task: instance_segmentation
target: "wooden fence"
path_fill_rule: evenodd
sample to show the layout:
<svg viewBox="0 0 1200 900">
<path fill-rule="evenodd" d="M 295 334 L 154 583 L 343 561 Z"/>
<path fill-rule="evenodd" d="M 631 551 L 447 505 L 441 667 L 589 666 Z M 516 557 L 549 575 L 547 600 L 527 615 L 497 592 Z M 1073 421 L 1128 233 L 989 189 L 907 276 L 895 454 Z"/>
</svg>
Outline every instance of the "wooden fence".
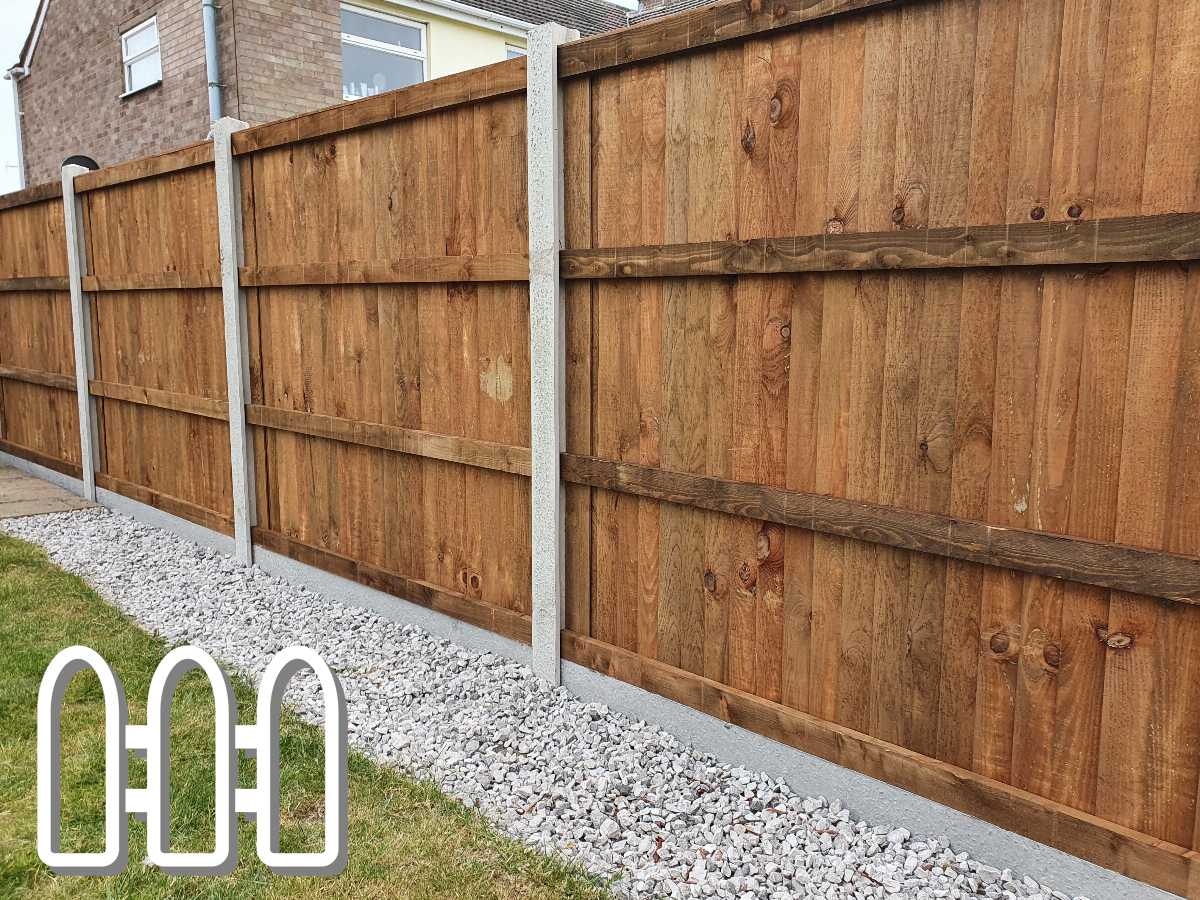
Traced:
<svg viewBox="0 0 1200 900">
<path fill-rule="evenodd" d="M 780 0 L 771 4 L 725 2 L 560 48 L 565 176 L 566 607 L 564 657 L 1172 891 L 1200 893 L 1200 343 L 1200 0 L 1166 4 L 1077 0 Z M 531 635 L 529 273 L 527 252 L 525 60 L 517 60 L 234 134 L 241 189 L 257 544 L 527 642 Z M 232 527 L 228 415 L 212 148 L 207 144 L 77 177 L 83 198 L 101 447 L 97 484 L 226 532 Z M 68 305 L 59 195 L 35 190 L 0 204 L 0 448 L 68 472 L 80 466 Z"/>
</svg>

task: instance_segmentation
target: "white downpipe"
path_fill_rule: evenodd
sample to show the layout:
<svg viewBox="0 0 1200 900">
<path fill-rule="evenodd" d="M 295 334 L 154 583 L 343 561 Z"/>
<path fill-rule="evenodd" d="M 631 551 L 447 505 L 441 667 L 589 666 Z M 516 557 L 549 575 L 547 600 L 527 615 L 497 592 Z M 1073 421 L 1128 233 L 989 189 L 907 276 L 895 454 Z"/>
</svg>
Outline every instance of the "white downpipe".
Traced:
<svg viewBox="0 0 1200 900">
<path fill-rule="evenodd" d="M 222 118 L 221 82 L 216 20 L 217 9 L 214 0 L 202 0 L 202 8 L 208 91 L 208 99 L 210 114 L 210 122 L 214 123 Z"/>
</svg>

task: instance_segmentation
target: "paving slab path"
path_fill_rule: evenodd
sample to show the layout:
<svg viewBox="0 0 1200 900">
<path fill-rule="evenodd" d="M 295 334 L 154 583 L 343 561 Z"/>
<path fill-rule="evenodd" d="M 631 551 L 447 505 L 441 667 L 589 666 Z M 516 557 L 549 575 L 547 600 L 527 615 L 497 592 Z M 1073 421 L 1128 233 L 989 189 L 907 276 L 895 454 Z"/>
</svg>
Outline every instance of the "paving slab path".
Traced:
<svg viewBox="0 0 1200 900">
<path fill-rule="evenodd" d="M 58 486 L 9 466 L 0 466 L 0 519 L 13 518 L 84 509 L 97 505 L 81 498 Z"/>
</svg>

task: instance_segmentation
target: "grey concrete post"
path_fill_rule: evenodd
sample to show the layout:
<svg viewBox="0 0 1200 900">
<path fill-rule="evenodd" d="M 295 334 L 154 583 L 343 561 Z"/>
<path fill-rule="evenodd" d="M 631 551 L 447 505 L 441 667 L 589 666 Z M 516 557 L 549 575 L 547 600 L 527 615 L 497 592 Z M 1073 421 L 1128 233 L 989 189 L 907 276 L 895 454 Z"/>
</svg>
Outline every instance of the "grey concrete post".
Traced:
<svg viewBox="0 0 1200 900">
<path fill-rule="evenodd" d="M 552 22 L 532 28 L 527 35 L 528 67 L 527 99 L 529 306 L 531 363 L 532 664 L 535 674 L 556 685 L 561 682 L 560 634 L 564 621 L 565 593 L 565 497 L 560 475 L 560 456 L 565 446 L 565 319 L 558 256 L 564 244 L 562 105 L 558 74 L 558 45 L 577 38 L 579 33 Z"/>
<path fill-rule="evenodd" d="M 244 260 L 244 252 L 239 171 L 232 154 L 232 133 L 248 127 L 247 123 L 228 117 L 215 121 L 212 129 L 218 221 L 227 377 L 235 555 L 242 563 L 253 563 L 252 527 L 256 522 L 254 456 L 246 425 L 245 406 L 250 400 L 250 381 L 246 300 L 239 281 L 239 269 Z"/>
<path fill-rule="evenodd" d="M 81 165 L 67 164 L 61 169 L 65 228 L 78 405 L 83 496 L 90 501 L 96 501 L 96 485 L 95 476 L 98 463 L 99 441 L 95 400 L 90 393 L 90 381 L 95 375 L 91 320 L 90 298 L 82 291 L 82 277 L 88 266 L 87 248 L 84 230 L 82 201 L 75 191 L 75 177 L 90 171 Z"/>
</svg>

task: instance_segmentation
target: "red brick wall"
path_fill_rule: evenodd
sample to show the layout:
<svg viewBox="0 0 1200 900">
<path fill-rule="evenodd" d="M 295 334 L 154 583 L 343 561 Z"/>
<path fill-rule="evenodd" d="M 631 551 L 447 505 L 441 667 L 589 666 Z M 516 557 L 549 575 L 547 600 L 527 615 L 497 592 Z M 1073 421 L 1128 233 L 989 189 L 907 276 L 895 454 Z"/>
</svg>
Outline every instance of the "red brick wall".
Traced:
<svg viewBox="0 0 1200 900">
<path fill-rule="evenodd" d="M 81 152 L 106 165 L 154 154 L 205 139 L 209 126 L 201 0 L 51 0 L 29 75 L 19 82 L 27 185 L 57 180 L 62 159 Z M 224 113 L 257 124 L 338 102 L 341 98 L 338 0 L 219 0 L 218 22 Z M 124 88 L 119 36 L 122 31 L 153 14 L 158 16 L 163 72 L 163 84 L 122 99 Z"/>
</svg>

